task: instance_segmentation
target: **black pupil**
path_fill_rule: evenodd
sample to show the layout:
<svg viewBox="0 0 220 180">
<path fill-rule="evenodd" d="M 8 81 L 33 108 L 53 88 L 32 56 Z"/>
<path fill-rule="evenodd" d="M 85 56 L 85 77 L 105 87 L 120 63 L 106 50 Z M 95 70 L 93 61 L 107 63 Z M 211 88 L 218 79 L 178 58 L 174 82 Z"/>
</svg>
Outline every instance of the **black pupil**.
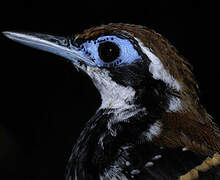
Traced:
<svg viewBox="0 0 220 180">
<path fill-rule="evenodd" d="M 102 60 L 105 62 L 111 62 L 115 60 L 119 57 L 120 53 L 120 49 L 119 48 L 115 43 L 111 42 L 103 42 L 105 43 L 101 43 L 98 48 L 98 52 L 101 59 Z"/>
</svg>

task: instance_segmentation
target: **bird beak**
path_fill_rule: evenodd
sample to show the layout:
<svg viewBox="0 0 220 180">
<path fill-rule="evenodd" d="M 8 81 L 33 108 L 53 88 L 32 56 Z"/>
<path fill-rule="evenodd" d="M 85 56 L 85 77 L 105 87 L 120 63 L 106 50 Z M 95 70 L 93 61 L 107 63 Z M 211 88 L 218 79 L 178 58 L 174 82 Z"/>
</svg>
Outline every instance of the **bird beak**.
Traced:
<svg viewBox="0 0 220 180">
<path fill-rule="evenodd" d="M 96 64 L 90 59 L 83 54 L 80 50 L 80 49 L 70 43 L 70 39 L 68 38 L 38 33 L 28 33 L 12 32 L 7 31 L 3 32 L 3 34 L 10 39 L 20 43 L 34 48 L 53 53 L 66 58 L 73 62 L 74 64 L 78 65 L 83 63 L 84 64 L 91 66 L 95 66 Z"/>
</svg>

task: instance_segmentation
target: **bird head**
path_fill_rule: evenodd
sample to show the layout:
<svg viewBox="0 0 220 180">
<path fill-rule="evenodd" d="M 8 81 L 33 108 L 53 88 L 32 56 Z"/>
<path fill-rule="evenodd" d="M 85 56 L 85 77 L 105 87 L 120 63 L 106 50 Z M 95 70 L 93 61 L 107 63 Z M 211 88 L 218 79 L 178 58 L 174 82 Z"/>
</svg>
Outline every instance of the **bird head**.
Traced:
<svg viewBox="0 0 220 180">
<path fill-rule="evenodd" d="M 101 95 L 102 103 L 99 110 L 87 124 L 80 136 L 71 155 L 67 169 L 67 179 L 75 178 L 84 179 L 90 174 L 97 179 L 98 175 L 103 174 L 110 167 L 109 172 L 119 178 L 121 167 L 125 168 L 124 161 L 118 168 L 114 165 L 112 160 L 118 160 L 119 164 L 126 159 L 122 159 L 119 155 L 123 147 L 125 152 L 129 152 L 136 148 L 135 160 L 141 153 L 137 149 L 141 149 L 139 145 L 143 145 L 144 150 L 141 159 L 146 156 L 150 155 L 150 148 L 149 144 L 157 146 L 156 151 L 163 151 L 160 147 L 171 148 L 180 148 L 184 151 L 189 149 L 193 151 L 208 154 L 219 152 L 220 148 L 219 131 L 204 108 L 199 101 L 197 84 L 191 71 L 190 65 L 164 37 L 157 33 L 143 26 L 124 24 L 109 24 L 91 28 L 73 37 L 61 37 L 37 33 L 3 32 L 7 37 L 18 42 L 32 47 L 59 55 L 71 61 L 76 68 L 86 73 L 92 80 Z M 126 154 L 126 158 L 131 158 L 131 155 Z"/>
<path fill-rule="evenodd" d="M 158 132 L 162 132 L 161 128 L 166 129 L 162 137 L 169 136 L 167 140 L 176 139 L 169 142 L 163 142 L 167 138 L 160 139 L 163 143 L 175 146 L 178 144 L 187 144 L 192 145 L 188 141 L 188 136 L 194 136 L 198 137 L 199 141 L 208 140 L 200 134 L 200 130 L 212 132 L 213 125 L 209 115 L 200 103 L 197 92 L 197 84 L 190 69 L 190 65 L 164 37 L 154 31 L 142 26 L 125 24 L 109 24 L 91 28 L 73 37 L 61 37 L 37 33 L 3 32 L 7 37 L 18 42 L 32 47 L 59 55 L 71 61 L 77 69 L 79 69 L 86 73 L 92 80 L 101 95 L 102 101 L 100 109 L 120 109 L 132 111 L 138 107 L 142 107 L 146 113 L 159 121 L 149 130 L 152 135 L 158 135 Z M 198 128 L 198 132 L 191 131 L 191 128 L 200 126 L 198 124 L 204 124 L 211 128 L 206 129 Z M 177 141 L 176 137 L 180 137 Z M 122 115 L 122 111 L 119 111 Z"/>
<path fill-rule="evenodd" d="M 153 113 L 159 113 L 165 111 L 180 111 L 184 109 L 191 108 L 197 104 L 197 99 L 196 84 L 188 67 L 189 64 L 178 54 L 174 47 L 169 44 L 169 42 L 160 35 L 142 26 L 123 24 L 108 24 L 86 30 L 82 33 L 70 38 L 61 37 L 44 34 L 36 33 L 3 32 L 7 37 L 20 43 L 42 50 L 54 53 L 64 57 L 71 61 L 77 69 L 81 70 L 88 74 L 101 94 L 102 100 L 101 108 L 119 108 L 127 104 L 140 104 L 144 106 Z"/>
</svg>

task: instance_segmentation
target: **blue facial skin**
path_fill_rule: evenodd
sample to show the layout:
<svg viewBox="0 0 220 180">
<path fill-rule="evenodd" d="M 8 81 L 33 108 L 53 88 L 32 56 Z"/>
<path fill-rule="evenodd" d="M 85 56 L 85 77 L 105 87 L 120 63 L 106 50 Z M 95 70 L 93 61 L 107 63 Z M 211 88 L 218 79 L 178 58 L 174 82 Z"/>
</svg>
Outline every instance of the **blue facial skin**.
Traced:
<svg viewBox="0 0 220 180">
<path fill-rule="evenodd" d="M 4 32 L 5 35 L 11 39 L 31 47 L 56 54 L 66 58 L 73 62 L 74 64 L 78 64 L 83 63 L 89 66 L 96 67 L 94 66 L 101 67 L 110 67 L 121 66 L 127 64 L 131 64 L 135 61 L 142 59 L 140 55 L 135 47 L 129 38 L 124 38 L 125 35 L 120 34 L 119 36 L 115 35 L 104 35 L 93 40 L 88 40 L 80 45 L 80 48 L 75 41 L 72 45 L 71 39 L 69 39 L 62 37 L 38 33 L 30 33 L 8 32 Z M 119 52 L 115 57 L 111 60 L 113 61 L 105 62 L 100 58 L 99 53 L 99 45 L 106 42 L 110 42 L 118 46 Z"/>
<path fill-rule="evenodd" d="M 130 64 L 139 59 L 141 59 L 141 57 L 130 41 L 126 39 L 120 38 L 114 35 L 110 35 L 108 36 L 102 36 L 95 40 L 91 40 L 87 41 L 80 46 L 81 50 L 80 49 L 81 53 L 88 57 L 92 59 L 98 67 L 110 67 L 118 65 L 129 64 Z M 98 50 L 100 44 L 105 42 L 110 42 L 114 43 L 118 46 L 120 50 L 120 54 L 118 58 L 115 60 L 111 62 L 106 62 L 102 61 L 99 55 Z"/>
</svg>

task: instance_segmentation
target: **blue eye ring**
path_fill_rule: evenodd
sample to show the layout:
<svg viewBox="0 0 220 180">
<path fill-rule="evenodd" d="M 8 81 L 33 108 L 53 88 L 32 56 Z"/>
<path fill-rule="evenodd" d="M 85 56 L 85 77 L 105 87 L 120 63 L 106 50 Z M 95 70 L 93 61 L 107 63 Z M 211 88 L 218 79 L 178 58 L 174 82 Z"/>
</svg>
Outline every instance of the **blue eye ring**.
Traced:
<svg viewBox="0 0 220 180">
<path fill-rule="evenodd" d="M 98 67 L 109 67 L 120 66 L 124 64 L 130 64 L 136 61 L 141 59 L 141 57 L 135 47 L 130 40 L 116 35 L 104 35 L 106 36 L 101 36 L 96 39 L 92 40 L 88 40 L 82 44 L 80 45 L 81 51 L 86 56 L 87 56 L 94 62 L 95 62 Z M 109 44 L 112 48 L 112 51 L 114 48 L 115 53 L 111 54 L 112 53 L 108 54 L 113 56 L 107 57 L 100 56 L 100 50 L 101 46 L 106 45 L 107 42 L 107 52 L 109 51 L 108 46 L 109 48 Z"/>
</svg>

